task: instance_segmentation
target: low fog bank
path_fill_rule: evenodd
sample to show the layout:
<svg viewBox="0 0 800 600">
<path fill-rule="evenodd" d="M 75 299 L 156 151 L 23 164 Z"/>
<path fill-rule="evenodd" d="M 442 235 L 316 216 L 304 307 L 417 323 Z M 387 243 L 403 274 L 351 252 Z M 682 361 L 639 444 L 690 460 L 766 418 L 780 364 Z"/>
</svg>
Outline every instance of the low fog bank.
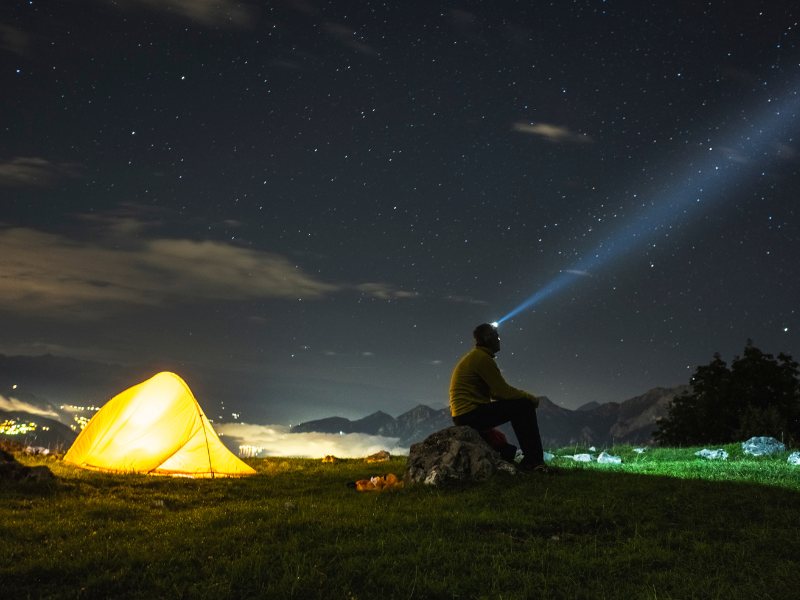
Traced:
<svg viewBox="0 0 800 600">
<path fill-rule="evenodd" d="M 7 398 L 1 395 L 0 396 L 0 410 L 11 412 L 25 412 L 33 415 L 37 415 L 59 420 L 60 416 L 58 413 L 50 409 L 41 408 L 27 402 L 16 399 L 18 398 L 11 397 Z"/>
<path fill-rule="evenodd" d="M 239 446 L 251 446 L 255 449 L 248 455 L 262 457 L 285 457 L 318 458 L 328 455 L 333 455 L 340 458 L 361 458 L 385 449 L 392 455 L 407 455 L 410 448 L 397 446 L 399 438 L 386 437 L 359 433 L 343 434 L 317 433 L 291 433 L 288 427 L 277 425 L 257 425 L 242 423 L 228 423 L 226 424 L 214 424 L 215 431 L 222 435 L 221 440 L 234 453 L 239 453 Z"/>
</svg>

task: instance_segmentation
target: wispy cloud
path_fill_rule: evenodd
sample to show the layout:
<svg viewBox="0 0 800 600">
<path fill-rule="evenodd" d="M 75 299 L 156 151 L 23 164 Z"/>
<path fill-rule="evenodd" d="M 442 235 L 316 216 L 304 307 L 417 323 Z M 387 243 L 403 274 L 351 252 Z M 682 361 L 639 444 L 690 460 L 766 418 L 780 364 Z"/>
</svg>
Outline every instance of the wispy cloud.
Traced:
<svg viewBox="0 0 800 600">
<path fill-rule="evenodd" d="M 565 127 L 544 123 L 538 123 L 518 122 L 513 125 L 513 130 L 518 132 L 540 136 L 552 142 L 557 143 L 587 144 L 595 142 L 592 138 L 586 134 L 575 133 Z"/>
<path fill-rule="evenodd" d="M 30 41 L 29 35 L 13 27 L 4 23 L 0 23 L 0 44 L 2 48 L 23 56 L 27 54 Z"/>
<path fill-rule="evenodd" d="M 26 402 L 11 397 L 7 398 L 1 395 L 0 396 L 0 410 L 12 412 L 23 412 L 35 415 L 58 419 L 59 415 L 54 411 L 42 409 Z"/>
<path fill-rule="evenodd" d="M 108 350 L 102 349 L 60 344 L 41 341 L 28 341 L 20 342 L 4 339 L 0 341 L 0 354 L 4 354 L 8 356 L 19 355 L 25 355 L 36 356 L 44 354 L 49 354 L 86 360 L 103 361 L 108 361 Z"/>
<path fill-rule="evenodd" d="M 480 31 L 481 27 L 481 20 L 473 13 L 459 9 L 451 9 L 447 12 L 451 22 L 460 33 L 472 43 L 485 44 L 486 42 Z"/>
<path fill-rule="evenodd" d="M 398 438 L 393 438 L 363 434 L 347 434 L 341 435 L 321 433 L 291 433 L 288 427 L 269 425 L 264 426 L 240 423 L 215 425 L 217 432 L 240 440 L 241 445 L 248 445 L 264 449 L 257 456 L 278 456 L 320 458 L 327 455 L 332 455 L 342 458 L 355 458 L 364 457 L 385 449 L 392 454 L 408 454 L 408 448 L 397 447 Z"/>
<path fill-rule="evenodd" d="M 0 186 L 11 187 L 36 187 L 40 188 L 53 186 L 60 180 L 66 177 L 75 179 L 81 177 L 83 166 L 76 163 L 54 163 L 41 158 L 33 157 L 17 157 L 10 161 L 0 163 Z"/>
<path fill-rule="evenodd" d="M 0 231 L 0 308 L 17 312 L 42 312 L 54 316 L 54 312 L 87 317 L 99 315 L 98 306 L 111 304 L 156 305 L 200 299 L 235 300 L 269 298 L 316 299 L 343 287 L 316 279 L 282 256 L 234 246 L 216 241 L 193 241 L 185 239 L 154 239 L 121 249 L 99 243 L 79 242 L 57 235 L 23 228 Z"/>
<path fill-rule="evenodd" d="M 380 53 L 357 38 L 357 32 L 348 26 L 336 23 L 329 22 L 324 25 L 325 31 L 334 38 L 357 52 L 372 56 L 376 56 Z"/>
<path fill-rule="evenodd" d="M 592 275 L 588 272 L 583 270 L 569 269 L 565 272 L 572 274 L 585 277 L 592 277 Z"/>
<path fill-rule="evenodd" d="M 252 11 L 244 3 L 233 0 L 104 0 L 116 8 L 141 7 L 183 17 L 205 25 L 238 28 L 249 27 L 253 21 Z"/>
<path fill-rule="evenodd" d="M 751 162 L 749 158 L 748 158 L 738 151 L 732 148 L 721 146 L 719 150 L 726 155 L 727 158 L 732 161 L 737 163 L 744 164 Z"/>
<path fill-rule="evenodd" d="M 445 300 L 453 302 L 464 303 L 478 305 L 486 305 L 489 303 L 487 301 L 476 299 L 469 296 L 449 295 L 444 297 Z"/>
<path fill-rule="evenodd" d="M 724 77 L 734 80 L 742 84 L 751 84 L 757 81 L 757 76 L 751 71 L 730 65 L 725 65 L 722 70 Z"/>
<path fill-rule="evenodd" d="M 787 144 L 783 143 L 777 143 L 775 152 L 777 157 L 783 160 L 788 161 L 795 161 L 798 157 L 798 151 L 791 146 Z"/>
<path fill-rule="evenodd" d="M 410 298 L 418 296 L 416 293 L 400 290 L 389 284 L 379 283 L 365 283 L 354 286 L 357 291 L 367 294 L 379 299 L 388 300 L 395 298 Z"/>
</svg>

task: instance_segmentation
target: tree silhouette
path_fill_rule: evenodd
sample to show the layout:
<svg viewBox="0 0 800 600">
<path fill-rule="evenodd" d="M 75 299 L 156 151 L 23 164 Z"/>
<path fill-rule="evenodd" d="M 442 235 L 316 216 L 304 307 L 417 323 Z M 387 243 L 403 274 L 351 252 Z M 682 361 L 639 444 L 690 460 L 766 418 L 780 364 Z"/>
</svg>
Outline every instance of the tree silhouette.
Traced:
<svg viewBox="0 0 800 600">
<path fill-rule="evenodd" d="M 755 436 L 771 436 L 792 443 L 800 438 L 800 383 L 798 363 L 790 356 L 781 352 L 776 360 L 771 354 L 766 354 L 754 346 L 752 340 L 748 340 L 742 357 L 734 357 L 730 370 L 717 352 L 709 365 L 698 367 L 690 382 L 691 390 L 676 398 L 669 410 L 668 417 L 660 421 L 658 431 L 654 432 L 654 439 L 661 445 L 699 445 L 728 443 L 745 440 Z"/>
</svg>

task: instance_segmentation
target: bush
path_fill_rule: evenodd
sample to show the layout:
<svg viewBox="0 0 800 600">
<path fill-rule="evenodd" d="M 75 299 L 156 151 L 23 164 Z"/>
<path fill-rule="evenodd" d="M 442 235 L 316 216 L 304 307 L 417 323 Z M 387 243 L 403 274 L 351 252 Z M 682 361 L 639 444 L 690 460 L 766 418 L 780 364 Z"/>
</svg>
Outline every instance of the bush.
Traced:
<svg viewBox="0 0 800 600">
<path fill-rule="evenodd" d="M 748 340 L 742 357 L 734 357 L 730 370 L 717 352 L 709 365 L 698 367 L 690 382 L 691 390 L 676 398 L 669 410 L 668 417 L 660 422 L 658 431 L 654 432 L 654 439 L 662 445 L 695 445 L 724 444 L 764 435 L 781 439 L 791 444 L 800 438 L 800 382 L 797 362 L 789 355 L 781 353 L 776 360 L 771 354 L 765 354 Z"/>
</svg>

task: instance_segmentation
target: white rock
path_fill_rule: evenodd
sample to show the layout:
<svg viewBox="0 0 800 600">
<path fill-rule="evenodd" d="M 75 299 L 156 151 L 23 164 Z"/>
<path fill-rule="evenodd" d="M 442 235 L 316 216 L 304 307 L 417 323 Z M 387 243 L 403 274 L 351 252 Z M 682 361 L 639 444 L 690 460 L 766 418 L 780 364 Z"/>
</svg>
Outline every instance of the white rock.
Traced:
<svg viewBox="0 0 800 600">
<path fill-rule="evenodd" d="M 786 449 L 785 445 L 774 438 L 765 436 L 763 437 L 754 437 L 745 442 L 742 443 L 743 453 L 755 456 L 769 455 L 780 452 L 784 452 Z"/>
<path fill-rule="evenodd" d="M 497 467 L 498 472 L 504 472 L 513 475 L 517 474 L 517 470 L 515 466 L 505 461 L 501 461 Z"/>
<path fill-rule="evenodd" d="M 606 452 L 601 452 L 597 460 L 598 463 L 611 464 L 621 464 L 622 462 L 621 458 L 607 454 Z"/>
<path fill-rule="evenodd" d="M 634 448 L 633 451 L 640 454 L 644 452 L 645 452 L 646 448 Z"/>
<path fill-rule="evenodd" d="M 703 457 L 703 458 L 712 459 L 726 460 L 728 457 L 728 453 L 722 449 L 712 450 L 704 449 L 695 453 L 695 455 Z"/>
<path fill-rule="evenodd" d="M 545 461 L 549 461 L 553 459 L 554 457 L 554 455 L 547 452 L 546 453 L 545 451 L 543 456 Z"/>
<path fill-rule="evenodd" d="M 592 446 L 588 449 L 593 452 L 594 451 L 596 451 L 596 448 L 593 446 Z"/>
<path fill-rule="evenodd" d="M 788 458 L 788 463 L 794 465 L 800 466 L 800 452 L 793 452 Z"/>
</svg>

